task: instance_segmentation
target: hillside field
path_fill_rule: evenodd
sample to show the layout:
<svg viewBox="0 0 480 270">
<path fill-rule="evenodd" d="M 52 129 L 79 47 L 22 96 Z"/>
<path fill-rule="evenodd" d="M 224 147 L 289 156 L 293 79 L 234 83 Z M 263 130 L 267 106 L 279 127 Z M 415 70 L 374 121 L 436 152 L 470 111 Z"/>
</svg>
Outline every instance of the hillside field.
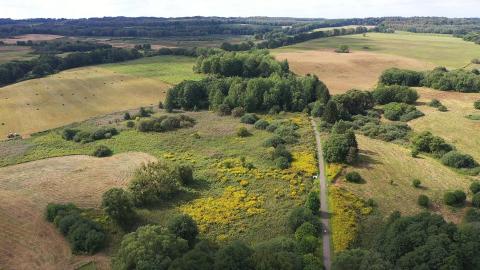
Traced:
<svg viewBox="0 0 480 270">
<path fill-rule="evenodd" d="M 29 53 L 33 51 L 29 47 L 13 46 L 1 46 L 0 44 L 0 64 L 3 64 L 11 61 L 18 60 L 27 60 L 33 57 L 34 56 Z"/>
<path fill-rule="evenodd" d="M 390 67 L 395 67 L 419 70 L 431 69 L 436 66 L 444 66 L 451 68 L 470 67 L 470 61 L 480 55 L 480 46 L 471 42 L 467 42 L 449 35 L 423 34 L 418 34 L 403 32 L 397 32 L 393 34 L 381 33 L 367 33 L 363 35 L 350 35 L 317 39 L 273 50 L 273 54 L 279 59 L 288 59 L 292 70 L 300 74 L 312 73 L 318 75 L 320 79 L 324 81 L 333 93 L 340 93 L 352 88 L 370 88 L 374 86 L 378 77 L 383 70 Z M 344 54 L 332 52 L 341 45 L 348 45 L 352 53 Z"/>
<path fill-rule="evenodd" d="M 157 105 L 159 101 L 163 99 L 168 88 L 184 79 L 196 79 L 201 77 L 192 71 L 195 59 L 181 56 L 158 56 L 121 63 L 79 68 L 66 71 L 43 78 L 26 81 L 0 88 L 0 137 L 4 138 L 10 132 L 15 132 L 25 136 L 37 132 L 61 126 L 74 122 L 81 121 L 94 116 L 141 106 Z"/>
<path fill-rule="evenodd" d="M 0 167 L 0 183 L 4 198 L 15 197 L 22 201 L 36 200 L 40 202 L 34 207 L 27 203 L 22 209 L 35 216 L 42 228 L 26 227 L 21 241 L 31 243 L 27 245 L 17 244 L 24 255 L 39 249 L 43 252 L 34 258 L 12 256 L 5 251 L 0 252 L 0 261 L 14 262 L 22 259 L 27 266 L 34 259 L 61 270 L 66 260 L 59 261 L 54 256 L 62 246 L 63 254 L 68 258 L 68 249 L 52 228 L 41 221 L 41 212 L 46 202 L 75 202 L 80 206 L 97 208 L 100 202 L 100 195 L 107 187 L 124 186 L 128 183 L 130 172 L 141 162 L 156 158 L 173 162 L 191 164 L 195 169 L 196 184 L 163 205 L 138 209 L 142 224 L 155 223 L 164 225 L 172 215 L 186 212 L 196 219 L 203 236 L 220 242 L 241 239 L 249 243 L 256 243 L 287 233 L 286 218 L 292 208 L 303 203 L 305 196 L 312 186 L 311 175 L 317 173 L 313 137 L 308 117 L 301 114 L 267 115 L 261 117 L 269 121 L 291 121 L 298 125 L 299 142 L 289 146 L 294 158 L 291 169 L 278 170 L 270 158 L 269 149 L 261 145 L 272 134 L 264 130 L 258 130 L 249 125 L 241 124 L 238 118 L 218 116 L 211 112 L 187 112 L 198 123 L 193 127 L 162 133 L 145 133 L 125 128 L 125 123 L 114 121 L 122 119 L 123 113 L 117 113 L 73 125 L 77 128 L 94 128 L 100 125 L 116 126 L 121 132 L 110 139 L 84 144 L 62 140 L 59 129 L 35 135 L 26 140 L 0 142 Z M 20 206 L 10 201 L 11 208 L 5 209 L 0 205 L 0 213 L 10 216 L 0 226 L 15 231 L 15 225 L 28 218 L 18 210 Z M 90 154 L 96 145 L 107 145 L 114 153 L 113 157 L 101 159 L 80 155 Z M 56 235 L 55 244 L 48 245 L 34 240 L 40 232 L 49 229 L 49 235 Z M 241 138 L 236 135 L 238 127 L 247 127 L 252 136 Z M 252 164 L 253 168 L 247 169 L 244 162 Z"/>
</svg>

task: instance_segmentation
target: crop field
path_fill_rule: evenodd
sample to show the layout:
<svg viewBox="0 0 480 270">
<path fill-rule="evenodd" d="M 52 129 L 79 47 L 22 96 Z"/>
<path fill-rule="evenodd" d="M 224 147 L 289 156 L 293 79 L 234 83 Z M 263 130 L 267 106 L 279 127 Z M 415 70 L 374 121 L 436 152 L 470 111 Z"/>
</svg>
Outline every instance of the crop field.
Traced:
<svg viewBox="0 0 480 270">
<path fill-rule="evenodd" d="M 33 57 L 33 55 L 30 55 L 31 50 L 29 47 L 11 46 L 0 46 L 0 64 L 1 64 L 15 60 L 27 60 Z"/>
<path fill-rule="evenodd" d="M 288 59 L 292 70 L 300 74 L 312 73 L 318 75 L 334 93 L 343 92 L 351 88 L 372 88 L 381 72 L 386 68 L 395 67 L 419 70 L 425 70 L 437 66 L 445 66 L 449 68 L 472 67 L 470 63 L 472 59 L 477 58 L 480 54 L 480 45 L 447 35 L 425 34 L 417 34 L 402 32 L 398 32 L 394 34 L 378 33 L 368 33 L 364 35 L 351 35 L 317 39 L 273 50 L 273 54 L 279 59 Z M 348 45 L 352 53 L 348 54 L 334 53 L 334 49 L 341 45 Z"/>
<path fill-rule="evenodd" d="M 480 115 L 480 111 L 473 108 L 473 102 L 480 99 L 480 94 L 473 93 L 446 92 L 425 88 L 418 89 L 420 96 L 419 102 L 423 105 L 419 107 L 426 115 L 413 121 L 410 124 L 415 131 L 430 131 L 435 134 L 442 137 L 455 146 L 461 151 L 472 155 L 476 160 L 480 160 L 480 138 L 479 134 L 480 126 L 480 121 L 467 118 L 468 115 Z M 424 105 L 433 99 L 437 99 L 448 108 L 448 112 L 441 112 L 434 108 Z"/>
<path fill-rule="evenodd" d="M 125 186 L 132 169 L 140 163 L 154 158 L 194 165 L 197 183 L 189 193 L 180 196 L 158 207 L 138 209 L 142 222 L 164 224 L 170 216 L 183 212 L 191 215 L 197 222 L 202 233 L 207 237 L 221 242 L 240 239 L 250 243 L 255 243 L 287 233 L 286 216 L 293 207 L 301 204 L 312 185 L 311 175 L 316 173 L 313 136 L 308 118 L 302 114 L 290 114 L 261 117 L 269 121 L 281 120 L 294 122 L 298 125 L 299 141 L 289 147 L 295 159 L 290 169 L 278 170 L 269 156 L 269 149 L 262 146 L 263 142 L 273 134 L 266 131 L 254 129 L 251 125 L 241 124 L 238 118 L 218 116 L 211 112 L 190 112 L 186 114 L 197 120 L 195 127 L 164 133 L 144 133 L 125 127 L 123 122 L 114 121 L 123 117 L 122 112 L 74 125 L 78 128 L 91 128 L 100 125 L 114 125 L 120 130 L 120 134 L 109 139 L 83 144 L 63 140 L 58 129 L 33 136 L 26 140 L 1 142 L 0 169 L 0 178 L 5 192 L 22 200 L 39 200 L 39 204 L 30 212 L 37 214 L 37 220 L 41 219 L 41 211 L 47 201 L 63 202 L 71 201 L 85 207 L 97 207 L 101 193 L 108 187 Z M 115 153 L 111 158 L 99 159 L 80 155 L 91 153 L 98 144 L 106 145 Z M 57 263 L 52 257 L 53 250 L 45 250 L 37 259 Z M 252 136 L 241 138 L 236 135 L 238 127 L 247 127 Z M 22 241 L 30 241 L 39 233 L 32 228 Z M 68 254 L 68 249 L 57 234 L 57 241 L 61 241 L 64 254 Z M 24 260 L 27 266 L 29 259 L 14 256 L 11 261 Z M 246 169 L 243 162 L 251 163 L 254 168 Z M 54 229 L 42 223 L 50 229 L 51 234 L 55 235 Z M 32 251 L 23 246 L 25 254 Z M 7 260 L 0 253 L 0 260 Z M 5 227 L 12 228 L 9 223 Z M 18 219 L 26 217 L 20 215 Z"/>
<path fill-rule="evenodd" d="M 199 77 L 192 70 L 195 58 L 160 56 L 152 58 L 137 60 L 125 63 L 81 68 L 66 71 L 43 78 L 26 81 L 0 88 L 0 135 L 3 139 L 10 132 L 15 132 L 27 136 L 32 133 L 65 125 L 74 122 L 81 121 L 94 116 L 137 107 L 155 105 L 164 98 L 166 91 L 172 84 L 184 79 L 194 79 Z"/>
<path fill-rule="evenodd" d="M 344 54 L 335 53 L 333 50 L 323 50 L 312 50 L 285 52 L 276 53 L 277 59 L 288 59 L 291 69 L 297 74 L 303 75 L 308 74 L 316 74 L 327 86 L 331 92 L 335 94 L 344 92 L 351 89 L 370 89 L 375 86 L 381 73 L 386 69 L 392 67 L 406 68 L 416 70 L 426 70 L 434 67 L 431 64 L 410 58 L 400 56 L 362 51 L 353 51 L 352 53 Z"/>
</svg>

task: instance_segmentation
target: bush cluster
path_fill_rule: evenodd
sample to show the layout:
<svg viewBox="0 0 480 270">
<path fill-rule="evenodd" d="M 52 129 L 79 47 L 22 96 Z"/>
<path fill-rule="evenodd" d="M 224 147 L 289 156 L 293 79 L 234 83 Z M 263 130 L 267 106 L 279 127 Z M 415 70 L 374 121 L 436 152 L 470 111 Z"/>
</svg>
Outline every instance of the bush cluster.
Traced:
<svg viewBox="0 0 480 270">
<path fill-rule="evenodd" d="M 81 215 L 81 211 L 74 204 L 48 204 L 46 208 L 46 218 L 49 222 L 53 222 L 59 230 L 68 240 L 74 253 L 85 253 L 92 254 L 101 249 L 105 245 L 106 236 L 103 230 L 99 224 Z"/>
<path fill-rule="evenodd" d="M 121 225 L 130 225 L 133 221 L 135 217 L 135 213 L 133 201 L 130 194 L 126 191 L 120 188 L 112 188 L 104 193 L 102 196 L 102 207 L 106 214 L 115 221 Z"/>
<path fill-rule="evenodd" d="M 474 102 L 474 108 L 478 110 L 480 110 L 480 100 L 478 100 Z"/>
<path fill-rule="evenodd" d="M 375 102 L 382 105 L 394 102 L 410 104 L 414 104 L 419 97 L 417 91 L 413 89 L 406 86 L 394 85 L 380 85 L 372 92 Z"/>
<path fill-rule="evenodd" d="M 129 185 L 129 191 L 131 192 L 133 200 L 136 205 L 148 205 L 164 201 L 172 197 L 176 193 L 180 191 L 181 187 L 190 184 L 193 180 L 193 171 L 191 167 L 182 165 L 175 165 L 160 161 L 158 162 L 154 162 L 143 165 L 135 171 L 134 176 Z"/>
<path fill-rule="evenodd" d="M 404 123 L 395 122 L 393 123 L 385 123 L 379 124 L 373 123 L 369 123 L 360 128 L 360 131 L 362 134 L 371 138 L 379 139 L 388 142 L 396 140 L 406 139 L 410 133 L 411 129 L 408 125 Z"/>
<path fill-rule="evenodd" d="M 249 124 L 255 124 L 259 119 L 257 115 L 252 113 L 247 113 L 249 114 L 245 114 L 240 118 L 240 122 L 242 123 Z"/>
<path fill-rule="evenodd" d="M 456 190 L 454 191 L 449 191 L 444 194 L 444 203 L 450 206 L 460 206 L 464 204 L 466 199 L 466 193 L 460 190 Z"/>
<path fill-rule="evenodd" d="M 355 161 L 358 153 L 358 147 L 355 136 L 354 132 L 350 130 L 342 134 L 332 133 L 328 138 L 323 144 L 323 151 L 325 160 L 330 163 L 351 163 Z"/>
<path fill-rule="evenodd" d="M 237 132 L 237 136 L 242 137 L 247 137 L 252 135 L 248 130 L 248 129 L 244 127 L 239 127 L 241 128 L 238 128 Z"/>
<path fill-rule="evenodd" d="M 345 177 L 348 182 L 355 183 L 362 183 L 364 180 L 361 175 L 357 172 L 355 171 L 351 171 L 353 172 L 348 172 Z"/>
<path fill-rule="evenodd" d="M 92 131 L 81 130 L 77 129 L 73 129 L 67 128 L 63 130 L 62 134 L 62 138 L 68 141 L 72 140 L 72 141 L 76 142 L 85 143 L 89 143 L 97 140 L 108 139 L 115 135 L 119 134 L 118 129 L 111 127 L 107 128 L 102 128 Z"/>
<path fill-rule="evenodd" d="M 112 151 L 111 149 L 106 146 L 102 145 L 98 145 L 100 146 L 97 146 L 92 154 L 93 156 L 98 157 L 104 157 L 111 156 L 113 152 Z"/>
<path fill-rule="evenodd" d="M 391 68 L 384 71 L 381 75 L 379 79 L 379 84 L 390 85 L 415 86 L 420 86 L 422 80 L 423 80 L 424 76 L 422 72 L 418 72 L 414 71 L 395 68 Z"/>
<path fill-rule="evenodd" d="M 446 142 L 445 140 L 440 137 L 436 136 L 429 132 L 423 132 L 416 135 L 411 139 L 412 143 L 415 150 L 422 152 L 433 154 L 435 157 L 440 158 L 447 153 L 455 149 L 454 147 Z"/>
<path fill-rule="evenodd" d="M 424 116 L 422 112 L 417 110 L 415 106 L 404 103 L 401 103 L 393 102 L 388 104 L 383 107 L 384 113 L 385 118 L 386 118 L 393 121 L 398 121 L 407 122 L 414 119 Z"/>
<path fill-rule="evenodd" d="M 477 164 L 471 155 L 463 154 L 457 151 L 451 151 L 447 153 L 441 158 L 441 162 L 445 165 L 454 168 L 473 168 L 477 166 Z"/>
<path fill-rule="evenodd" d="M 146 119 L 142 119 L 137 125 L 137 129 L 142 132 L 164 132 L 176 130 L 176 129 L 192 127 L 195 123 L 195 119 L 183 114 L 182 115 L 174 116 L 163 115 L 158 118 L 154 117 Z"/>
<path fill-rule="evenodd" d="M 428 208 L 428 207 L 430 203 L 429 197 L 426 195 L 422 195 L 424 194 L 420 195 L 419 196 L 417 201 L 418 205 L 423 207 Z"/>
<path fill-rule="evenodd" d="M 281 144 L 276 146 L 273 150 L 271 155 L 277 167 L 281 169 L 285 169 L 289 167 L 290 167 L 290 163 L 293 161 L 292 154 L 286 149 L 285 145 Z"/>
</svg>

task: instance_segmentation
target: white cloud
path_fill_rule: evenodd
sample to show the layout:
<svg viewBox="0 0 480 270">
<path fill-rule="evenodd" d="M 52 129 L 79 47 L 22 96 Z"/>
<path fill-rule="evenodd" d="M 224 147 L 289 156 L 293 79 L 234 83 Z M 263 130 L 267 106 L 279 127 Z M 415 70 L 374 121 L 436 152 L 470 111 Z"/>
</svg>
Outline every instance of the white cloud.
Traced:
<svg viewBox="0 0 480 270">
<path fill-rule="evenodd" d="M 389 16 L 436 16 L 459 17 L 476 17 L 480 8 L 480 1 L 476 0 L 341 0 L 231 0 L 147 0 L 140 1 L 124 0 L 28 0 L 20 1 L 0 0 L 0 17 L 23 18 L 41 17 L 70 18 L 116 16 L 148 16 L 167 17 L 190 16 L 200 15 L 205 16 L 274 16 L 344 18 L 351 17 Z"/>
</svg>

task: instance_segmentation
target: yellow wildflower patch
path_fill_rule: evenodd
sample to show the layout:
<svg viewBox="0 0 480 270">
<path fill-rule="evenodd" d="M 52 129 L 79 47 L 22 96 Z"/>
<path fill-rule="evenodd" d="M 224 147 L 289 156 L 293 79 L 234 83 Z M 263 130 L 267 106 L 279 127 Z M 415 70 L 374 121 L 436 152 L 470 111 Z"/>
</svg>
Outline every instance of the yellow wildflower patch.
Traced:
<svg viewBox="0 0 480 270">
<path fill-rule="evenodd" d="M 261 208 L 264 201 L 263 197 L 248 194 L 246 190 L 236 187 L 228 186 L 220 197 L 215 198 L 213 197 L 201 198 L 180 207 L 181 211 L 191 216 L 197 223 L 201 232 L 206 232 L 215 226 L 227 226 L 233 222 L 243 218 L 259 214 L 265 210 Z"/>
<path fill-rule="evenodd" d="M 299 172 L 303 172 L 304 174 L 309 176 L 317 174 L 317 166 L 316 159 L 314 153 L 307 151 L 294 152 L 296 151 L 292 152 L 293 160 L 291 164 L 292 171 L 293 170 Z"/>
<path fill-rule="evenodd" d="M 332 219 L 332 225 L 333 231 L 332 235 L 333 241 L 333 245 L 335 252 L 340 252 L 349 248 L 358 235 L 359 229 L 359 218 L 363 215 L 367 215 L 371 213 L 372 209 L 371 207 L 367 207 L 363 201 L 354 194 L 336 186 L 330 186 L 329 192 L 333 214 Z"/>
<path fill-rule="evenodd" d="M 343 165 L 335 163 L 330 163 L 332 164 L 327 164 L 326 169 L 326 176 L 328 180 L 332 181 L 341 173 L 343 169 Z"/>
</svg>

